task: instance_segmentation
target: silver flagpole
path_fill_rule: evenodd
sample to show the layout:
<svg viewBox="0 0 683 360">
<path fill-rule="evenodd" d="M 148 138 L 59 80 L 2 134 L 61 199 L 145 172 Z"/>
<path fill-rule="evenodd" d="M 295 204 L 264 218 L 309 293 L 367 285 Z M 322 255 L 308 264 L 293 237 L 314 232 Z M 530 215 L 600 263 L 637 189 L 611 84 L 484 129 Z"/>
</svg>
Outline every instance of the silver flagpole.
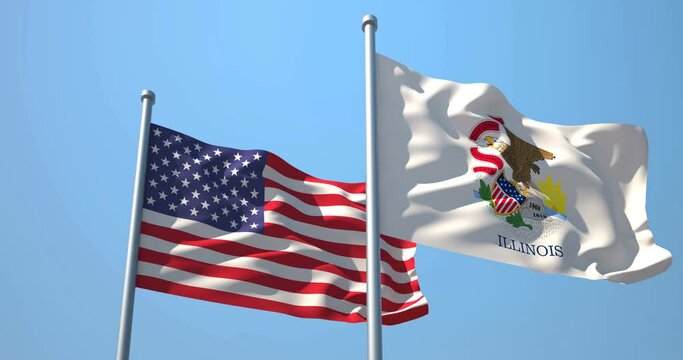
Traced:
<svg viewBox="0 0 683 360">
<path fill-rule="evenodd" d="M 366 100 L 366 205 L 367 223 L 366 227 L 367 237 L 366 253 L 367 271 L 367 298 L 368 360 L 382 360 L 381 290 L 380 271 L 379 223 L 378 204 L 378 183 L 377 156 L 376 85 L 375 42 L 375 33 L 378 26 L 377 18 L 369 14 L 362 18 L 362 29 L 365 34 L 365 78 Z"/>
<path fill-rule="evenodd" d="M 120 319 L 116 360 L 127 360 L 129 356 L 135 291 L 135 282 L 137 271 L 137 262 L 140 237 L 140 228 L 144 191 L 149 136 L 152 108 L 155 102 L 155 94 L 149 90 L 143 90 L 141 95 L 142 107 L 142 113 L 138 148 L 132 211 L 129 233 L 129 238 Z"/>
</svg>

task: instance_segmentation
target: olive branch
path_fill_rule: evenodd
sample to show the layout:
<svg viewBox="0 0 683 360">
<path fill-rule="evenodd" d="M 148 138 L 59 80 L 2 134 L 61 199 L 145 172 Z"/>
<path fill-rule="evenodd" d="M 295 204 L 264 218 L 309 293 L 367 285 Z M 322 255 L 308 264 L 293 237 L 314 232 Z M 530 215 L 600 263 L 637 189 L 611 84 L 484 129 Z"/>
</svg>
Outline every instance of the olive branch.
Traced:
<svg viewBox="0 0 683 360">
<path fill-rule="evenodd" d="M 531 230 L 534 228 L 529 224 L 525 223 L 523 218 L 518 211 L 506 217 L 506 221 L 514 227 L 517 228 L 524 226 Z M 480 183 L 479 194 L 482 199 L 488 202 L 491 207 L 495 209 L 495 207 L 491 195 L 491 191 L 490 187 L 487 183 L 480 179 Z"/>
</svg>

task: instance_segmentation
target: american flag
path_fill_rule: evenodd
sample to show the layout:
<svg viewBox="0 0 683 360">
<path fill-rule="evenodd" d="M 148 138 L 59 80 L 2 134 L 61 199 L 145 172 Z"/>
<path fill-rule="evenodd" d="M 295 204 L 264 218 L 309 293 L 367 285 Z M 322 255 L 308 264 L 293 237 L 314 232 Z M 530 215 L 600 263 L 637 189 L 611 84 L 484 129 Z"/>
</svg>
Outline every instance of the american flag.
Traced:
<svg viewBox="0 0 683 360">
<path fill-rule="evenodd" d="M 512 213 L 518 209 L 526 201 L 526 197 L 520 194 L 516 187 L 506 179 L 503 172 L 501 172 L 494 183 L 492 197 L 496 213 L 502 215 L 507 215 Z"/>
<path fill-rule="evenodd" d="M 365 200 L 365 183 L 344 183 L 319 179 L 303 173 L 274 154 L 261 150 L 240 150 L 208 144 L 167 128 L 152 124 L 149 143 L 137 278 L 137 287 L 177 295 L 220 303 L 283 313 L 300 317 L 362 323 L 366 319 Z M 424 315 L 428 312 L 427 302 L 420 290 L 414 263 L 415 244 L 403 240 L 382 236 L 381 244 L 382 320 L 384 324 L 398 324 Z"/>
</svg>

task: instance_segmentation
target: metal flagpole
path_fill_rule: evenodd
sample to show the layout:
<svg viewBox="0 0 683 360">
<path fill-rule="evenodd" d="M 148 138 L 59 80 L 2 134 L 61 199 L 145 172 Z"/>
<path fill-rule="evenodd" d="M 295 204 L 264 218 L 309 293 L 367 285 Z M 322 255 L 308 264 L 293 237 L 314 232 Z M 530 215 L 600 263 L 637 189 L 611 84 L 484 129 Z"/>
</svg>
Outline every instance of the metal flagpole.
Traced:
<svg viewBox="0 0 683 360">
<path fill-rule="evenodd" d="M 368 360 L 382 360 L 381 298 L 379 230 L 378 197 L 377 143 L 376 96 L 375 32 L 378 26 L 377 18 L 369 14 L 362 18 L 362 29 L 365 34 L 365 70 L 366 108 L 366 208 L 367 223 L 366 228 L 367 238 L 366 251 L 367 273 L 367 298 Z"/>
<path fill-rule="evenodd" d="M 135 178 L 131 219 L 129 231 L 129 238 L 120 319 L 116 360 L 127 360 L 129 356 L 135 291 L 135 282 L 137 271 L 137 262 L 140 237 L 140 228 L 144 191 L 148 146 L 152 108 L 155 102 L 155 94 L 150 90 L 143 90 L 141 95 L 142 107 L 142 112 Z"/>
</svg>

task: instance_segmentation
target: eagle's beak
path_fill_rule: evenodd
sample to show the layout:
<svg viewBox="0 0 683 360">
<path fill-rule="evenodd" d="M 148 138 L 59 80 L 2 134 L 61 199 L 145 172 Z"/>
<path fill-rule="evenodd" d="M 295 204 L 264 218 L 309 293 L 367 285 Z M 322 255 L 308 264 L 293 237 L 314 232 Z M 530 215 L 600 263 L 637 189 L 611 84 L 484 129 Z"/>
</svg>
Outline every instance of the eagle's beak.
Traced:
<svg viewBox="0 0 683 360">
<path fill-rule="evenodd" d="M 490 136 L 486 136 L 485 138 L 486 142 L 487 140 L 488 146 L 492 146 L 494 145 L 494 141 L 492 137 Z"/>
</svg>

